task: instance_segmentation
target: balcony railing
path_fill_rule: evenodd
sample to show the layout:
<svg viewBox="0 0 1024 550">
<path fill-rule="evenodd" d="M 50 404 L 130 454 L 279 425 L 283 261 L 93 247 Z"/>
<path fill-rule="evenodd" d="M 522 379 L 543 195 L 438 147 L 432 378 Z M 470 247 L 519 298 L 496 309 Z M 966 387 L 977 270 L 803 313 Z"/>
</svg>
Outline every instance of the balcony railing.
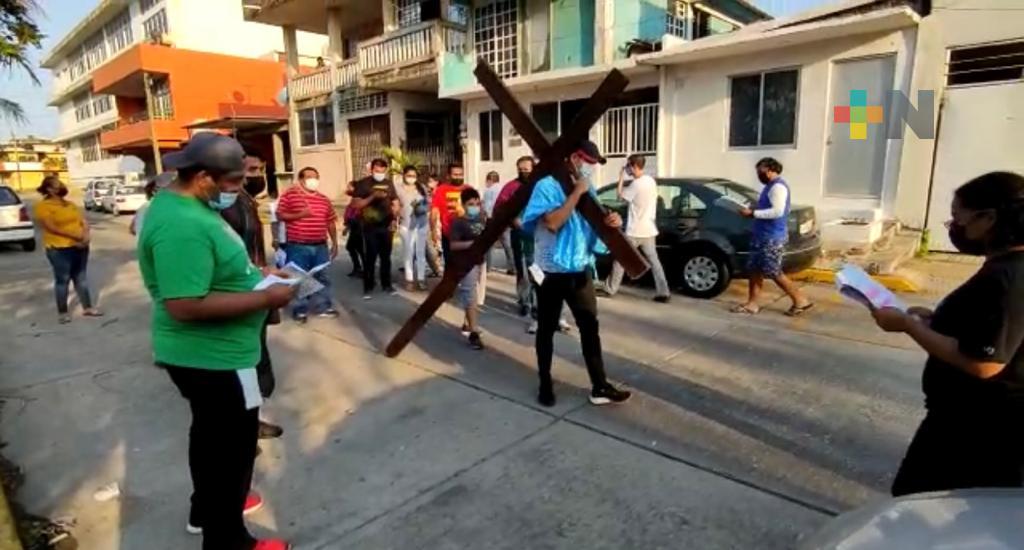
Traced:
<svg viewBox="0 0 1024 550">
<path fill-rule="evenodd" d="M 168 110 L 156 109 L 151 118 L 149 113 L 145 111 L 142 111 L 129 115 L 118 120 L 116 124 L 116 128 L 119 128 L 151 120 L 171 120 L 174 118 L 173 111 Z"/>
<path fill-rule="evenodd" d="M 335 90 L 355 86 L 357 82 L 358 64 L 356 59 L 349 59 L 339 63 L 333 72 L 330 67 L 324 67 L 313 72 L 297 76 L 291 80 L 290 93 L 294 99 L 303 99 L 328 94 Z"/>
<path fill-rule="evenodd" d="M 658 103 L 652 103 L 612 108 L 606 111 L 599 124 L 603 137 L 605 155 L 610 157 L 627 156 L 631 154 L 657 155 L 658 114 Z"/>
<path fill-rule="evenodd" d="M 467 38 L 464 28 L 453 23 L 437 20 L 425 22 L 361 42 L 358 47 L 359 69 L 362 73 L 393 69 L 416 64 L 426 61 L 432 61 L 443 51 L 464 52 L 467 46 Z"/>
</svg>

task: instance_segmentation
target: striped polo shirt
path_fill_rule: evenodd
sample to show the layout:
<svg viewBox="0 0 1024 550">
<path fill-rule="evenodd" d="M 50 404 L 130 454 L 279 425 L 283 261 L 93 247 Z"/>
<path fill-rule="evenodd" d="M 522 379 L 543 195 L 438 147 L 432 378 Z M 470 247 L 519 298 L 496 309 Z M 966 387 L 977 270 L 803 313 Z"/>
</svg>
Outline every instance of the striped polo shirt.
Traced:
<svg viewBox="0 0 1024 550">
<path fill-rule="evenodd" d="M 330 200 L 320 192 L 308 192 L 296 185 L 285 191 L 279 199 L 276 212 L 298 213 L 308 206 L 313 215 L 300 219 L 286 222 L 286 242 L 296 244 L 305 244 L 324 243 L 328 237 L 328 228 L 331 222 L 336 221 L 337 215 Z"/>
</svg>

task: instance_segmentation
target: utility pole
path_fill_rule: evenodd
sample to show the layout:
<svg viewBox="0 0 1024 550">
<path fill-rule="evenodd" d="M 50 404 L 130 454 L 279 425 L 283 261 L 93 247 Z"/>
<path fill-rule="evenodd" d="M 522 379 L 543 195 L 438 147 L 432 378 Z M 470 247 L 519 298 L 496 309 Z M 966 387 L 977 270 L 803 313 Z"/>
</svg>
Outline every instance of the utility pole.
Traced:
<svg viewBox="0 0 1024 550">
<path fill-rule="evenodd" d="M 157 175 L 163 173 L 162 161 L 156 134 L 155 125 L 156 119 L 155 114 L 155 106 L 152 91 L 152 78 L 148 72 L 144 72 L 144 83 L 147 112 L 149 118 L 150 138 L 154 160 L 154 167 Z"/>
</svg>

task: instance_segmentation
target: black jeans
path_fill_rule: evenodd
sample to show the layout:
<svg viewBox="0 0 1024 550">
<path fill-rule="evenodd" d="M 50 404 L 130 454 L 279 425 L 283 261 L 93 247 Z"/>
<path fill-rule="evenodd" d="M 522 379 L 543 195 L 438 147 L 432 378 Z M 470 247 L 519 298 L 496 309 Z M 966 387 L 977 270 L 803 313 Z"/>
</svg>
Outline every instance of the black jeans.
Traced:
<svg viewBox="0 0 1024 550">
<path fill-rule="evenodd" d="M 258 433 L 258 407 L 246 411 L 244 394 L 236 371 L 222 371 L 162 365 L 184 398 L 188 400 L 192 415 L 192 422 L 189 435 L 189 464 L 193 485 L 192 506 L 189 523 L 203 529 L 203 550 L 252 550 L 256 541 L 248 532 L 243 521 L 243 508 L 252 480 Z"/>
<path fill-rule="evenodd" d="M 393 239 L 393 234 L 388 226 L 365 226 L 363 230 L 364 248 L 365 253 L 363 266 L 364 292 L 370 292 L 375 288 L 374 268 L 379 257 L 380 263 L 380 282 L 383 289 L 388 290 L 392 288 L 391 271 L 391 262 Z"/>
<path fill-rule="evenodd" d="M 1021 416 L 1021 411 L 993 412 L 989 414 L 973 414 L 969 411 L 929 411 L 922 422 L 908 448 L 892 486 L 892 496 L 898 496 L 926 492 L 981 487 L 1024 487 L 1024 437 L 1017 421 Z"/>
<path fill-rule="evenodd" d="M 68 300 L 70 283 L 74 283 L 74 288 L 82 307 L 87 309 L 92 307 L 91 297 L 89 292 L 87 278 L 87 268 L 89 252 L 89 248 L 70 247 L 66 248 L 46 248 L 46 256 L 52 267 L 54 278 L 54 284 L 56 303 L 59 314 L 66 314 L 68 310 Z"/>
<path fill-rule="evenodd" d="M 526 269 L 524 257 L 522 240 L 524 235 L 521 229 L 512 228 L 510 231 L 510 239 L 516 278 L 517 288 L 526 276 Z"/>
<path fill-rule="evenodd" d="M 541 385 L 550 387 L 554 337 L 559 328 L 559 324 L 563 303 L 568 305 L 573 314 L 580 334 L 583 354 L 589 376 L 593 387 L 600 388 L 608 385 L 604 367 L 597 315 L 597 302 L 591 274 L 587 272 L 579 273 L 546 273 L 543 281 L 538 290 L 538 328 L 536 336 L 536 351 Z"/>
<path fill-rule="evenodd" d="M 260 360 L 256 367 L 261 396 L 265 399 L 269 398 L 273 393 L 276 387 L 276 380 L 272 368 L 272 364 L 267 343 L 267 330 L 268 326 L 265 321 L 260 333 L 261 353 Z"/>
<path fill-rule="evenodd" d="M 361 223 L 354 221 L 349 223 L 349 232 L 346 244 L 346 249 L 350 255 L 353 266 L 353 271 L 357 272 L 363 270 L 364 251 L 363 232 Z"/>
</svg>

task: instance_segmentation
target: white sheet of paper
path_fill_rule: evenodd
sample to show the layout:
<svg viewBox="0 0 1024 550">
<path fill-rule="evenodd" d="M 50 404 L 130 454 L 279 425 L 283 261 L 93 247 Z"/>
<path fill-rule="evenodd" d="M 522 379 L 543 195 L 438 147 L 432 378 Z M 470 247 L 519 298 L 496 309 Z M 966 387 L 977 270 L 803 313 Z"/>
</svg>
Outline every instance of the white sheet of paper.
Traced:
<svg viewBox="0 0 1024 550">
<path fill-rule="evenodd" d="M 872 278 L 869 274 L 859 267 L 851 264 L 847 264 L 835 275 L 835 282 L 837 289 L 842 290 L 844 286 L 852 288 L 859 292 L 877 309 L 889 307 L 898 309 L 902 311 L 907 311 L 907 305 L 889 290 Z M 851 298 L 843 295 L 849 299 L 858 303 Z"/>
<path fill-rule="evenodd" d="M 533 278 L 534 282 L 538 285 L 542 285 L 545 278 L 544 271 L 536 264 L 532 264 L 528 269 Z"/>
<path fill-rule="evenodd" d="M 301 278 L 285 278 L 272 274 L 267 276 L 254 286 L 253 290 L 262 290 L 276 284 L 283 284 L 293 286 L 301 283 Z"/>
</svg>

